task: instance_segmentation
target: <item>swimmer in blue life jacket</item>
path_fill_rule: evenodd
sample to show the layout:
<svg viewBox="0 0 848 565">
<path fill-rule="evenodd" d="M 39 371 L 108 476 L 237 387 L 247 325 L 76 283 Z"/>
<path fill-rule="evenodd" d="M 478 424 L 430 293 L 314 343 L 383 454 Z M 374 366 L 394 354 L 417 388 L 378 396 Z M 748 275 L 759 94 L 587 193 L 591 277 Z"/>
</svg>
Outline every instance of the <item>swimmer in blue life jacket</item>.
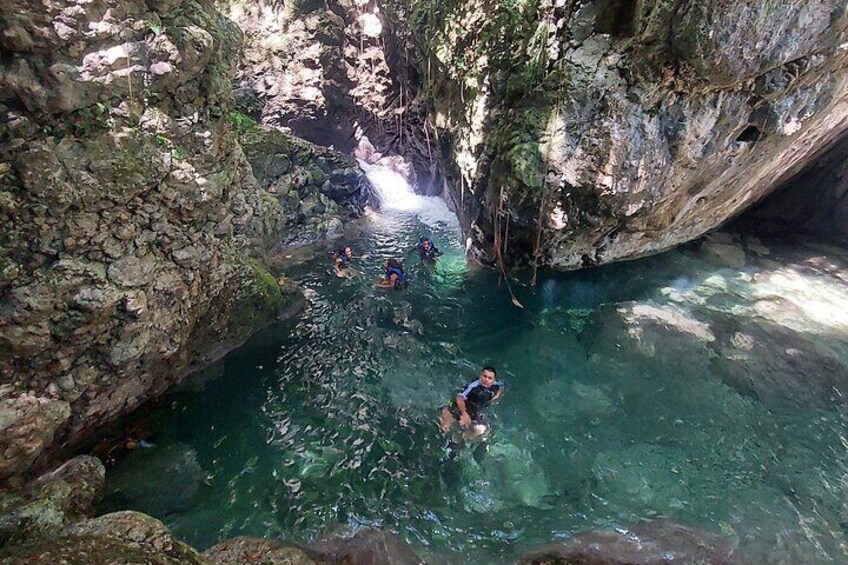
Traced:
<svg viewBox="0 0 848 565">
<path fill-rule="evenodd" d="M 425 262 L 434 263 L 436 262 L 437 257 L 441 256 L 442 254 L 435 245 L 433 245 L 430 239 L 426 237 L 421 237 L 418 248 L 420 259 Z"/>
<path fill-rule="evenodd" d="M 397 259 L 388 259 L 385 265 L 385 275 L 376 282 L 376 286 L 380 288 L 389 288 L 400 289 L 405 288 L 408 282 L 408 278 L 404 271 L 403 266 Z"/>
<path fill-rule="evenodd" d="M 334 255 L 334 268 L 337 276 L 342 277 L 346 276 L 345 271 L 350 265 L 353 255 L 351 246 L 345 246 Z"/>
<path fill-rule="evenodd" d="M 466 429 L 469 436 L 474 437 L 480 437 L 488 431 L 488 424 L 482 410 L 488 405 L 499 400 L 502 396 L 505 388 L 503 382 L 497 379 L 496 370 L 490 366 L 484 366 L 478 379 L 466 385 L 456 396 L 450 405 L 442 406 L 439 418 L 440 431 L 449 432 L 454 423 L 458 421 L 461 428 Z"/>
</svg>

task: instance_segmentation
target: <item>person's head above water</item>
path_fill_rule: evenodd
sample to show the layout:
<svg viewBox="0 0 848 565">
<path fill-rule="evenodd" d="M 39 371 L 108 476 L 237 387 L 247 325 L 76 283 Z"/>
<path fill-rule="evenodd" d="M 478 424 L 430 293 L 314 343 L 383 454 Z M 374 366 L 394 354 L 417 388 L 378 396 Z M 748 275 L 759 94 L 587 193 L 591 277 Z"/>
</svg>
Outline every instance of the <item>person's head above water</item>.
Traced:
<svg viewBox="0 0 848 565">
<path fill-rule="evenodd" d="M 346 257 L 351 258 L 352 256 L 352 249 L 349 245 L 345 245 L 342 249 L 341 253 L 345 255 Z"/>
<path fill-rule="evenodd" d="M 403 271 L 403 267 L 401 263 L 397 260 L 392 258 L 393 259 L 388 259 L 385 266 L 386 270 L 393 269 L 397 269 L 401 271 Z"/>
<path fill-rule="evenodd" d="M 431 245 L 431 243 L 430 239 L 425 237 L 420 242 L 421 246 L 425 251 L 430 249 Z"/>
<path fill-rule="evenodd" d="M 497 380 L 497 373 L 494 367 L 488 366 L 484 366 L 481 371 L 479 379 L 481 383 L 485 388 L 489 388 L 494 385 Z"/>
</svg>

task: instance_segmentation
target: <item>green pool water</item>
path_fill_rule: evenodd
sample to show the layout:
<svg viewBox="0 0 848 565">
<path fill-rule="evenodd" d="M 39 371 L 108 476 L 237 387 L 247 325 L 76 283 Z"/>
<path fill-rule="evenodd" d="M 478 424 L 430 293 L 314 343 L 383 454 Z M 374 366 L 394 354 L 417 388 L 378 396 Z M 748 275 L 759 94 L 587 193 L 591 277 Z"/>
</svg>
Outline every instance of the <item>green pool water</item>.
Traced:
<svg viewBox="0 0 848 565">
<path fill-rule="evenodd" d="M 539 546 L 592 529 L 627 526 L 643 519 L 665 518 L 728 537 L 761 563 L 845 563 L 848 483 L 846 409 L 841 393 L 848 356 L 845 262 L 839 251 L 784 243 L 747 253 L 745 264 L 729 268 L 691 247 L 648 259 L 575 273 L 543 274 L 536 289 L 514 279 L 510 286 L 523 308 L 517 308 L 496 272 L 467 267 L 460 235 L 448 217 L 412 211 L 389 211 L 368 217 L 350 240 L 356 254 L 354 279 L 332 277 L 326 249 L 284 271 L 305 289 L 308 306 L 296 320 L 272 328 L 163 399 L 131 416 L 145 425 L 150 436 L 108 472 L 109 492 L 103 510 L 134 508 L 163 519 L 178 536 L 202 549 L 237 534 L 301 541 L 375 526 L 396 531 L 432 562 L 504 562 Z M 504 400 L 489 411 L 493 425 L 488 444 L 480 446 L 437 431 L 437 410 L 485 364 L 493 364 L 506 384 Z M 372 288 L 384 259 L 402 256 L 413 279 L 406 291 L 388 291 Z M 413 250 L 419 235 L 427 233 L 445 253 L 433 269 L 420 264 Z"/>
</svg>

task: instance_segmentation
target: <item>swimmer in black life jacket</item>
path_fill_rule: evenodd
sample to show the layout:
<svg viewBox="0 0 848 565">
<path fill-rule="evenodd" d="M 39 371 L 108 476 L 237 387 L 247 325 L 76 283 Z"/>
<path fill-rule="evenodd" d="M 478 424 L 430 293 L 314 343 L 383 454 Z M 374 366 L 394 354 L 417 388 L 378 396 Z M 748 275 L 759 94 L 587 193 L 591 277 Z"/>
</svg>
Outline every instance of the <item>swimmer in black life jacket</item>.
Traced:
<svg viewBox="0 0 848 565">
<path fill-rule="evenodd" d="M 468 434 L 473 437 L 480 437 L 488 431 L 488 424 L 482 410 L 488 405 L 499 400 L 502 396 L 505 388 L 503 382 L 497 379 L 496 369 L 486 365 L 482 369 L 478 379 L 467 384 L 456 396 L 450 405 L 446 405 L 442 407 L 439 418 L 439 424 L 442 432 L 448 432 L 453 427 L 454 423 L 458 421 L 461 428 L 466 429 Z"/>
<path fill-rule="evenodd" d="M 420 241 L 418 247 L 419 256 L 422 261 L 431 263 L 435 263 L 437 258 L 442 255 L 442 254 L 435 245 L 433 245 L 430 239 L 424 236 Z"/>
</svg>

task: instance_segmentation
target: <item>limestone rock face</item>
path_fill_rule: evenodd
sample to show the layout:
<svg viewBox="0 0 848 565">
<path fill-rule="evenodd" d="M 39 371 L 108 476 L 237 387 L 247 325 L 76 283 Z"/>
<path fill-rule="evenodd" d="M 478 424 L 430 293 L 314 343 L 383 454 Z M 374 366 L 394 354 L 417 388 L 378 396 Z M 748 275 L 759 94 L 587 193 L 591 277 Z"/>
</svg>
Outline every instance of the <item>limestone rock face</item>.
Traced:
<svg viewBox="0 0 848 565">
<path fill-rule="evenodd" d="M 7 564 L 26 562 L 41 565 L 60 563 L 114 564 L 199 565 L 213 565 L 212 561 L 205 559 L 194 549 L 173 537 L 165 525 L 153 518 L 136 512 L 127 511 L 109 514 L 82 522 L 64 530 L 59 537 L 12 548 L 0 554 L 0 563 Z"/>
<path fill-rule="evenodd" d="M 321 238 L 331 238 L 342 234 L 343 223 L 350 217 L 358 217 L 363 211 L 364 204 L 371 198 L 373 191 L 371 184 L 355 160 L 340 153 L 267 127 L 258 127 L 242 133 L 241 143 L 261 188 L 278 199 L 288 228 L 276 245 L 281 247 L 309 243 Z"/>
<path fill-rule="evenodd" d="M 22 394 L 18 396 L 6 398 L 0 401 L 0 449 L 3 455 L 0 461 L 0 476 L 6 476 L 23 471 L 31 464 L 44 448 L 52 443 L 56 430 L 68 421 L 71 415 L 70 405 L 67 401 L 45 397 L 38 397 L 33 394 Z"/>
<path fill-rule="evenodd" d="M 43 475 L 19 492 L 5 492 L 0 495 L 0 546 L 26 542 L 37 538 L 56 534 L 65 527 L 94 514 L 95 508 L 101 497 L 105 483 L 105 468 L 97 458 L 86 456 L 77 456 L 56 469 Z"/>
<path fill-rule="evenodd" d="M 287 224 L 279 201 L 257 184 L 233 126 L 231 75 L 241 33 L 206 0 L 186 3 L 134 0 L 117 3 L 76 0 L 1 0 L 0 7 L 0 249 L 0 447 L 3 451 L 0 479 L 25 470 L 51 441 L 71 441 L 163 390 L 182 375 L 229 350 L 294 303 L 294 294 L 283 294 L 274 277 L 258 262 L 248 259 L 277 244 Z"/>
<path fill-rule="evenodd" d="M 438 2 L 418 3 L 408 17 L 427 73 L 423 89 L 433 104 L 433 118 L 440 131 L 450 135 L 452 154 L 461 177 L 451 191 L 480 258 L 519 265 L 536 264 L 572 269 L 655 253 L 702 235 L 753 204 L 812 161 L 848 130 L 848 14 L 843 1 L 823 0 L 682 3 L 666 0 L 651 3 L 551 1 L 510 4 L 457 0 L 445 11 Z"/>
<path fill-rule="evenodd" d="M 240 109 L 267 125 L 277 127 L 318 145 L 329 147 L 367 162 L 394 169 L 422 193 L 441 194 L 443 187 L 440 162 L 441 152 L 435 130 L 427 121 L 424 101 L 417 97 L 418 67 L 414 63 L 413 47 L 399 23 L 383 12 L 381 3 L 349 0 L 309 1 L 283 3 L 271 0 L 220 2 L 223 10 L 245 33 L 244 55 L 238 64 L 236 98 Z"/>
</svg>

